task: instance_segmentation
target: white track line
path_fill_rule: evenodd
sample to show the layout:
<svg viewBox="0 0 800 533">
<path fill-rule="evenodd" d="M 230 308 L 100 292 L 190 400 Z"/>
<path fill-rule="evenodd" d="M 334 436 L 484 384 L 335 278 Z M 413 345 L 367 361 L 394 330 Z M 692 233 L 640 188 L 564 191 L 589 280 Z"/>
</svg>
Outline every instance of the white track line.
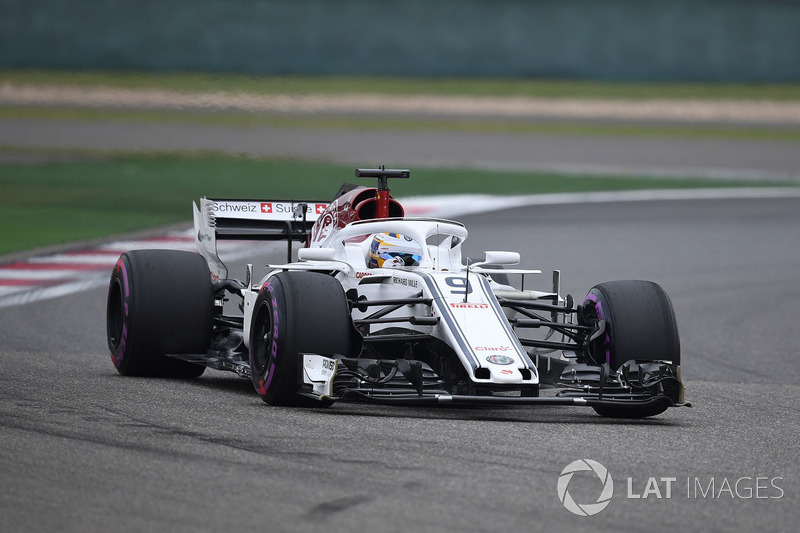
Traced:
<svg viewBox="0 0 800 533">
<path fill-rule="evenodd" d="M 104 246 L 100 249 L 122 249 L 128 251 L 142 249 L 165 249 L 176 250 L 195 251 L 196 247 L 193 240 L 189 242 L 164 240 L 162 241 L 141 240 L 143 241 L 118 241 Z"/>
<path fill-rule="evenodd" d="M 401 201 L 410 216 L 454 217 L 520 207 L 596 203 L 681 200 L 710 200 L 800 197 L 800 187 L 789 188 L 751 188 L 705 189 L 650 190 L 634 191 L 610 192 L 565 193 L 533 195 L 503 196 L 474 194 L 428 197 L 412 197 Z"/>
<path fill-rule="evenodd" d="M 71 264 L 94 265 L 102 266 L 106 265 L 110 266 L 114 264 L 118 257 L 113 255 L 107 254 L 90 255 L 90 254 L 83 255 L 60 254 L 50 256 L 29 258 L 28 262 L 42 264 Z"/>
<path fill-rule="evenodd" d="M 0 298 L 5 296 L 23 291 L 26 291 L 30 289 L 30 287 L 22 286 L 0 286 Z"/>
<path fill-rule="evenodd" d="M 102 278 L 96 277 L 91 279 L 66 283 L 49 287 L 39 288 L 32 291 L 27 291 L 0 298 L 0 308 L 21 305 L 49 299 L 56 298 L 101 287 L 107 285 L 110 274 L 104 272 Z"/>
<path fill-rule="evenodd" d="M 0 280 L 46 280 L 61 279 L 74 277 L 85 271 L 73 270 L 31 270 L 14 268 L 10 269 L 0 268 Z"/>
</svg>

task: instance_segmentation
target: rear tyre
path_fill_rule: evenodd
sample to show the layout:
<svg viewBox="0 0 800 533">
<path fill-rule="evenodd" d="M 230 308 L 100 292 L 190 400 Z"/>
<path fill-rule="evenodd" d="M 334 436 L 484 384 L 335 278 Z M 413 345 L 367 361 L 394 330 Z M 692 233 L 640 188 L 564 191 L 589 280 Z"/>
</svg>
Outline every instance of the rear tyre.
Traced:
<svg viewBox="0 0 800 533">
<path fill-rule="evenodd" d="M 352 325 L 348 303 L 342 287 L 336 279 L 326 274 L 307 272 L 281 272 L 269 278 L 264 284 L 255 302 L 250 334 L 250 357 L 251 377 L 258 395 L 270 405 L 327 406 L 333 402 L 320 402 L 298 395 L 299 385 L 298 379 L 301 362 L 299 353 L 333 354 L 348 355 L 350 350 Z"/>
<path fill-rule="evenodd" d="M 656 282 L 625 280 L 602 283 L 592 288 L 583 303 L 584 315 L 590 320 L 597 319 L 606 321 L 606 333 L 591 344 L 589 356 L 598 366 L 607 363 L 613 372 L 629 360 L 646 361 L 668 361 L 674 364 L 680 364 L 680 345 L 677 325 L 672 304 L 666 292 Z M 667 409 L 670 403 L 666 400 L 647 406 L 594 406 L 594 411 L 603 416 L 622 418 L 639 418 L 656 415 Z"/>
<path fill-rule="evenodd" d="M 210 275 L 205 259 L 198 254 L 172 250 L 136 250 L 122 254 L 112 272 L 107 301 L 107 338 L 113 364 L 120 374 L 128 376 L 143 376 L 185 378 L 199 377 L 204 371 L 206 366 L 178 360 L 164 354 L 205 354 L 209 347 L 213 325 L 214 301 Z"/>
</svg>

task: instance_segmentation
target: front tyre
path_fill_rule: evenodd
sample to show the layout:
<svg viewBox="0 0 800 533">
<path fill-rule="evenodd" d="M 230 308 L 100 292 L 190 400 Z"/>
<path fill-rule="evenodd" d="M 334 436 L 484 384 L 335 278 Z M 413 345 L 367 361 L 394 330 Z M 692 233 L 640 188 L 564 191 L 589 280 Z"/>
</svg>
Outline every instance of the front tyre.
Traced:
<svg viewBox="0 0 800 533">
<path fill-rule="evenodd" d="M 342 287 L 334 277 L 319 273 L 294 271 L 275 274 L 265 282 L 255 302 L 250 334 L 250 357 L 251 377 L 258 395 L 266 402 L 272 405 L 328 406 L 331 402 L 315 401 L 298 395 L 301 360 L 299 354 L 304 353 L 348 355 L 350 350 L 352 325 L 348 303 Z"/>
<path fill-rule="evenodd" d="M 119 373 L 126 376 L 142 376 L 188 378 L 198 377 L 204 372 L 205 366 L 178 360 L 165 354 L 205 354 L 209 347 L 213 325 L 214 299 L 210 275 L 205 259 L 196 253 L 171 250 L 135 250 L 121 255 L 111 275 L 107 303 L 107 338 L 113 364 Z"/>
<path fill-rule="evenodd" d="M 626 362 L 633 360 L 638 362 L 667 361 L 675 365 L 680 365 L 680 345 L 677 324 L 672 304 L 664 289 L 652 281 L 624 280 L 601 283 L 592 288 L 583 303 L 584 315 L 589 321 L 604 320 L 606 324 L 606 331 L 591 344 L 588 355 L 598 366 L 608 362 L 610 370 L 615 371 Z M 671 402 L 666 400 L 643 406 L 593 406 L 594 410 L 602 416 L 622 418 L 640 418 L 659 414 L 667 409 Z"/>
</svg>

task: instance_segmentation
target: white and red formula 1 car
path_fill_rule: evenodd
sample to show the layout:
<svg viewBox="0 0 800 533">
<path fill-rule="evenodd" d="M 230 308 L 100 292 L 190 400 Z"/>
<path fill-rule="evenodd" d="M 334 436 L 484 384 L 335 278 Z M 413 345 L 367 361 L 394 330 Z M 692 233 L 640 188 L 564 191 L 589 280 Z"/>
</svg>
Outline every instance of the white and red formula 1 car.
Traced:
<svg viewBox="0 0 800 533">
<path fill-rule="evenodd" d="M 468 230 L 459 222 L 429 218 L 405 218 L 403 206 L 390 195 L 388 179 L 409 177 L 409 170 L 357 169 L 356 177 L 377 179 L 377 188 L 344 184 L 332 202 L 245 201 L 202 199 L 194 214 L 198 253 L 163 250 L 139 250 L 123 253 L 112 273 L 108 294 L 107 323 L 108 342 L 116 369 L 123 375 L 198 377 L 206 367 L 231 371 L 251 380 L 259 396 L 269 404 L 326 406 L 343 399 L 412 405 L 455 404 L 591 406 L 599 415 L 636 418 L 660 414 L 669 407 L 687 405 L 681 379 L 679 338 L 671 301 L 659 285 L 646 281 L 613 281 L 595 285 L 581 303 L 559 294 L 559 272 L 553 272 L 553 284 L 545 290 L 524 289 L 524 277 L 541 271 L 509 268 L 521 259 L 515 251 L 487 251 L 482 261 L 469 263 L 461 255 Z M 266 266 L 266 273 L 257 279 L 250 264 L 243 280 L 231 279 L 215 248 L 219 239 L 287 240 L 289 261 Z M 228 314 L 224 302 L 239 298 L 238 313 Z M 508 275 L 522 274 L 522 287 L 508 285 Z M 292 241 L 305 243 L 292 261 Z"/>
</svg>

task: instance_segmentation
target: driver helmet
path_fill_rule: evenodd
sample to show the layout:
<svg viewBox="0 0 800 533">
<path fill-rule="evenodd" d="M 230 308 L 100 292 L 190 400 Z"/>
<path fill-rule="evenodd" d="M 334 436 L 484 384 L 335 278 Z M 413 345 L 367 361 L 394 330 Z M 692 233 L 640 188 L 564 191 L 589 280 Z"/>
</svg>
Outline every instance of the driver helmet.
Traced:
<svg viewBox="0 0 800 533">
<path fill-rule="evenodd" d="M 374 235 L 370 248 L 369 263 L 369 268 L 390 268 L 406 266 L 418 266 L 422 256 L 422 250 L 420 245 L 409 237 L 396 233 L 379 233 Z"/>
</svg>

